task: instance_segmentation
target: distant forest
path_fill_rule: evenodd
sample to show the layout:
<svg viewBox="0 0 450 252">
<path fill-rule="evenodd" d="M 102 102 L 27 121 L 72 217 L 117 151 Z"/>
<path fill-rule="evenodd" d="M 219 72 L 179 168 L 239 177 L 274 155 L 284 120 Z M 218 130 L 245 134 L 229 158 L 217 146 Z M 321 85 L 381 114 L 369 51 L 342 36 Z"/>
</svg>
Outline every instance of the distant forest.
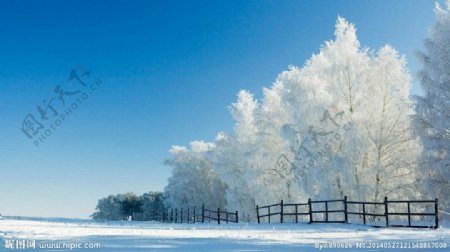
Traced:
<svg viewBox="0 0 450 252">
<path fill-rule="evenodd" d="M 99 200 L 95 212 L 90 216 L 95 220 L 103 221 L 110 220 L 116 221 L 127 220 L 132 220 L 139 221 L 150 220 L 155 211 L 164 211 L 163 198 L 163 194 L 160 192 L 149 192 L 139 196 L 133 193 L 129 193 L 113 195 L 108 196 Z"/>
</svg>

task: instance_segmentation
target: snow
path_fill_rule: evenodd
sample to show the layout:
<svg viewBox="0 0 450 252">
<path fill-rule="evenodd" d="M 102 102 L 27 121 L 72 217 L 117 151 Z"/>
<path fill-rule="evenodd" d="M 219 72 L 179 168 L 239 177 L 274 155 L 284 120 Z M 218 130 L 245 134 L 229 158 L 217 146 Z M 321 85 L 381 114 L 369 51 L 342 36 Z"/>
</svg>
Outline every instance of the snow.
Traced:
<svg viewBox="0 0 450 252">
<path fill-rule="evenodd" d="M 357 242 L 374 242 L 383 243 L 387 242 L 404 243 L 430 242 L 439 243 L 445 243 L 450 247 L 450 228 L 446 227 L 437 230 L 425 229 L 385 228 L 375 228 L 361 225 L 288 223 L 280 224 L 227 224 L 221 225 L 205 223 L 187 224 L 173 224 L 150 222 L 99 222 L 80 220 L 70 220 L 60 219 L 54 220 L 34 218 L 29 219 L 6 218 L 0 221 L 0 251 L 4 250 L 5 241 L 18 240 L 36 240 L 36 248 L 41 242 L 48 243 L 100 243 L 100 248 L 93 251 L 237 251 L 320 251 L 315 247 L 315 243 L 340 242 L 346 242 L 353 246 L 351 249 L 340 249 L 344 251 L 358 251 L 355 247 Z M 62 251 L 54 249 L 35 249 L 39 251 Z M 89 249 L 74 249 L 70 251 L 89 251 Z M 361 249 L 365 251 L 379 251 L 376 249 Z M 389 251 L 399 251 L 402 249 L 389 249 Z M 430 249 L 427 251 L 436 251 L 436 249 Z M 438 251 L 445 251 L 445 249 L 438 249 Z"/>
</svg>

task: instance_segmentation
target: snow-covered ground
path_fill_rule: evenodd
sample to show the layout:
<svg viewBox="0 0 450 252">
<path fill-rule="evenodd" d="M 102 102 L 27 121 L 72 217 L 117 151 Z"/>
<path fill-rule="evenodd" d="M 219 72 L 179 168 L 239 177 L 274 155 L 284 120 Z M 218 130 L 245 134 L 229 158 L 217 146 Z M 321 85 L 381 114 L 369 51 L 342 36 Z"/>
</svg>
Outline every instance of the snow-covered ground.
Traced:
<svg viewBox="0 0 450 252">
<path fill-rule="evenodd" d="M 389 228 L 376 228 L 360 225 L 326 224 L 226 224 L 221 225 L 213 224 L 168 224 L 152 222 L 97 222 L 81 220 L 49 219 L 28 219 L 4 218 L 0 223 L 0 251 L 15 251 L 4 246 L 21 246 L 32 245 L 31 241 L 35 240 L 35 250 L 30 247 L 29 251 L 70 251 L 66 249 L 40 249 L 39 246 L 84 246 L 101 247 L 93 249 L 84 248 L 69 250 L 71 251 L 208 251 L 320 251 L 316 246 L 329 243 L 333 246 L 343 245 L 352 248 L 339 249 L 343 251 L 402 251 L 401 247 L 428 245 L 433 246 L 445 246 L 447 249 L 413 249 L 417 251 L 450 251 L 450 228 L 446 227 L 437 230 L 423 229 Z M 389 249 L 380 248 L 376 249 L 367 248 L 385 246 L 398 247 Z M 333 252 L 338 249 L 321 249 Z M 365 249 L 355 247 L 366 245 Z M 22 249 L 18 251 L 28 251 Z"/>
</svg>

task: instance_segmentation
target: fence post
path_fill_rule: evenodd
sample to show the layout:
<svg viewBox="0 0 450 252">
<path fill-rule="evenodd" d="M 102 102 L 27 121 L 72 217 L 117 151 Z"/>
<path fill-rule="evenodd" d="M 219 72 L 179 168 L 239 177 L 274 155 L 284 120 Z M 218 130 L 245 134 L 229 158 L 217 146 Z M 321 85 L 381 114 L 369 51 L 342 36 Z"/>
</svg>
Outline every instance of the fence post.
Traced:
<svg viewBox="0 0 450 252">
<path fill-rule="evenodd" d="M 347 196 L 344 196 L 344 215 L 345 223 L 348 224 L 348 217 L 347 202 Z"/>
<path fill-rule="evenodd" d="M 202 206 L 202 223 L 204 223 L 204 216 L 205 218 L 204 213 L 204 203 Z"/>
<path fill-rule="evenodd" d="M 283 215 L 284 209 L 283 204 L 283 200 L 281 200 L 280 207 L 280 223 L 283 223 Z"/>
<path fill-rule="evenodd" d="M 217 217 L 218 223 L 220 226 L 220 208 L 218 208 L 217 213 Z"/>
<path fill-rule="evenodd" d="M 328 201 L 325 201 L 325 221 L 328 222 Z"/>
<path fill-rule="evenodd" d="M 173 222 L 174 221 L 173 216 L 174 218 L 173 212 L 174 212 L 172 208 L 171 210 L 171 213 L 170 222 Z"/>
<path fill-rule="evenodd" d="M 238 216 L 238 212 L 237 209 L 235 215 L 236 213 L 236 222 L 237 224 L 239 220 Z"/>
<path fill-rule="evenodd" d="M 311 200 L 309 197 L 308 201 L 309 211 L 309 216 L 310 218 L 309 223 L 312 223 L 313 222 L 312 207 Z"/>
<path fill-rule="evenodd" d="M 270 210 L 270 205 L 268 208 L 268 223 L 270 223 L 271 216 L 270 213 L 271 215 Z"/>
<path fill-rule="evenodd" d="M 256 204 L 257 218 L 258 224 L 260 224 L 259 208 L 258 204 L 257 206 Z"/>
<path fill-rule="evenodd" d="M 197 222 L 196 221 L 196 208 L 194 205 L 193 214 L 193 223 Z"/>
<path fill-rule="evenodd" d="M 411 227 L 411 216 L 410 207 L 410 203 L 408 200 L 407 204 L 408 218 L 408 226 Z"/>
<path fill-rule="evenodd" d="M 187 223 L 190 223 L 190 208 L 188 208 L 187 217 Z"/>
<path fill-rule="evenodd" d="M 180 213 L 180 223 L 183 223 L 183 208 L 181 208 Z"/>
<path fill-rule="evenodd" d="M 226 222 L 228 225 L 228 212 L 226 212 Z"/>
<path fill-rule="evenodd" d="M 437 229 L 439 225 L 438 210 L 438 200 L 436 197 L 435 202 L 435 227 L 433 228 Z"/>
<path fill-rule="evenodd" d="M 384 200 L 385 208 L 385 213 L 386 223 L 386 227 L 390 226 L 389 225 L 389 219 L 388 214 L 389 216 L 388 211 L 388 200 L 387 195 Z"/>
<path fill-rule="evenodd" d="M 363 224 L 365 225 L 366 224 L 366 220 L 365 207 L 365 203 L 362 203 L 363 209 Z"/>
<path fill-rule="evenodd" d="M 298 206 L 296 203 L 295 208 L 295 215 L 296 223 L 298 223 Z"/>
<path fill-rule="evenodd" d="M 178 210 L 176 207 L 175 212 L 175 223 L 177 223 L 178 215 Z"/>
</svg>

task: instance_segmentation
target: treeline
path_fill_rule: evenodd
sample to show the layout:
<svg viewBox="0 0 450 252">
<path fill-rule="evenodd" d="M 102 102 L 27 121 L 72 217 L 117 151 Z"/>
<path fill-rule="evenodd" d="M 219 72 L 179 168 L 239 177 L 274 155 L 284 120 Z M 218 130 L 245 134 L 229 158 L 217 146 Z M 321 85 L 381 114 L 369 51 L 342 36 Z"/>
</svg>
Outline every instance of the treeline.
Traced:
<svg viewBox="0 0 450 252">
<path fill-rule="evenodd" d="M 445 8 L 436 3 L 435 13 L 437 18 L 424 45 L 424 51 L 418 53 L 422 66 L 417 81 L 421 84 L 423 96 L 410 97 L 411 78 L 405 57 L 388 44 L 376 51 L 362 45 L 358 40 L 355 26 L 339 16 L 336 24 L 335 39 L 326 41 L 314 55 L 301 67 L 292 66 L 278 75 L 271 87 L 263 88 L 262 99 L 258 101 L 249 91 L 241 90 L 236 101 L 229 108 L 235 123 L 234 131 L 227 133 L 219 132 L 213 142 L 192 141 L 188 147 L 174 145 L 171 150 L 173 157 L 165 163 L 173 168 L 165 191 L 165 206 L 172 208 L 182 208 L 203 203 L 239 211 L 244 220 L 256 220 L 255 209 L 257 204 L 268 205 L 283 199 L 287 202 L 305 202 L 307 198 L 320 199 L 343 198 L 346 194 L 358 201 L 381 202 L 387 197 L 398 200 L 413 199 L 438 198 L 443 212 L 450 212 L 450 83 L 450 0 Z"/>
<path fill-rule="evenodd" d="M 116 221 L 125 220 L 132 220 L 139 221 L 152 220 L 154 217 L 154 212 L 159 211 L 164 211 L 165 209 L 163 203 L 164 198 L 162 192 L 149 192 L 139 196 L 133 193 L 129 193 L 113 195 L 108 196 L 99 200 L 95 212 L 90 216 L 95 220 L 105 221 L 108 220 Z"/>
</svg>

